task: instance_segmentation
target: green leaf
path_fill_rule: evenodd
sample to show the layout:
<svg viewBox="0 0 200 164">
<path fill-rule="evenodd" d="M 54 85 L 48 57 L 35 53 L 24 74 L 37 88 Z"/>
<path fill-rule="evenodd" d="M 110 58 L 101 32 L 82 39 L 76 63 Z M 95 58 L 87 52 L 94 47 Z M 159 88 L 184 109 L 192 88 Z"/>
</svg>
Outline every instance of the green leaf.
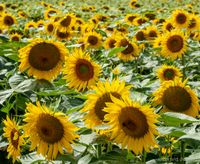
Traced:
<svg viewBox="0 0 200 164">
<path fill-rule="evenodd" d="M 27 79 L 29 80 L 25 80 L 15 87 L 14 90 L 19 93 L 24 93 L 24 92 L 32 90 L 35 86 L 35 82 L 34 84 L 35 80 L 33 79 Z"/>
<path fill-rule="evenodd" d="M 191 163 L 196 163 L 200 161 L 200 152 L 196 152 L 198 153 L 193 153 L 193 154 L 183 159 L 185 159 L 185 160 L 188 164 Z"/>
<path fill-rule="evenodd" d="M 126 47 L 119 47 L 111 49 L 109 53 L 108 52 L 108 57 L 111 57 L 120 52 L 126 49 Z"/>
<path fill-rule="evenodd" d="M 163 121 L 164 121 L 166 125 L 173 126 L 179 126 L 184 123 L 189 123 L 200 122 L 200 120 L 198 120 L 194 118 L 184 114 L 172 112 L 167 112 L 162 114 L 161 113 L 161 118 L 158 120 Z"/>
<path fill-rule="evenodd" d="M 11 96 L 14 90 L 12 89 L 7 89 L 9 90 L 0 91 L 0 104 L 3 104 L 7 99 L 8 98 Z"/>
<path fill-rule="evenodd" d="M 77 92 L 72 90 L 60 91 L 62 90 L 45 90 L 47 91 L 36 92 L 37 95 L 44 96 L 51 96 L 64 95 L 77 94 Z"/>
<path fill-rule="evenodd" d="M 187 134 L 182 136 L 182 137 L 179 138 L 179 140 L 187 139 L 191 139 L 200 141 L 200 133 L 190 133 L 192 134 Z"/>
<path fill-rule="evenodd" d="M 91 154 L 88 154 L 79 159 L 77 164 L 89 164 L 93 157 Z"/>
</svg>

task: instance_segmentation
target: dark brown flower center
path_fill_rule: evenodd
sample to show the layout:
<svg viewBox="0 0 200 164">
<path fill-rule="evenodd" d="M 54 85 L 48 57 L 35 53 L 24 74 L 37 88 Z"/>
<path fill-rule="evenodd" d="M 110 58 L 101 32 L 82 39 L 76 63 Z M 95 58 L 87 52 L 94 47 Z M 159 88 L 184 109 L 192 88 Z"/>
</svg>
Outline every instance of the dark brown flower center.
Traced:
<svg viewBox="0 0 200 164">
<path fill-rule="evenodd" d="M 176 53 L 174 52 L 179 52 L 183 47 L 183 43 L 184 45 L 183 41 L 184 41 L 182 37 L 179 35 L 174 35 L 170 37 L 167 41 L 167 47 L 170 51 Z"/>
<path fill-rule="evenodd" d="M 136 17 L 137 16 L 129 16 L 128 19 L 131 23 Z"/>
<path fill-rule="evenodd" d="M 60 23 L 62 26 L 67 27 L 71 24 L 71 20 L 72 20 L 71 16 L 67 16 L 67 17 L 63 19 Z"/>
<path fill-rule="evenodd" d="M 145 40 L 145 36 L 143 31 L 138 31 L 136 34 L 136 38 L 138 41 L 142 41 Z"/>
<path fill-rule="evenodd" d="M 121 113 L 118 118 L 122 129 L 124 132 L 125 133 L 130 136 L 136 138 L 143 138 L 148 131 L 149 130 L 149 126 L 147 122 L 146 116 L 138 109 L 133 107 L 124 107 L 126 108 L 122 108 Z"/>
<path fill-rule="evenodd" d="M 166 29 L 169 31 L 170 31 L 174 28 L 173 27 L 171 23 L 169 23 L 166 25 Z"/>
<path fill-rule="evenodd" d="M 48 32 L 52 32 L 54 28 L 53 24 L 49 24 L 47 27 Z"/>
<path fill-rule="evenodd" d="M 175 73 L 173 69 L 166 69 L 163 74 L 166 81 L 167 80 L 173 80 L 175 76 Z"/>
<path fill-rule="evenodd" d="M 12 41 L 19 41 L 19 37 L 17 36 L 13 36 L 12 39 Z"/>
<path fill-rule="evenodd" d="M 111 102 L 112 102 L 110 95 L 111 93 L 112 95 L 113 96 L 119 99 L 120 97 L 121 99 L 121 95 L 119 93 L 115 92 L 108 92 L 104 94 L 100 97 L 98 99 L 95 105 L 95 108 L 94 106 L 96 116 L 102 121 L 104 120 L 104 117 L 107 112 L 105 112 L 102 110 L 106 107 L 106 103 Z"/>
<path fill-rule="evenodd" d="M 87 40 L 89 44 L 94 45 L 96 45 L 98 42 L 98 37 L 91 35 L 90 35 Z"/>
<path fill-rule="evenodd" d="M 14 23 L 14 19 L 10 16 L 5 16 L 4 19 L 4 24 L 6 24 L 8 26 L 12 26 Z"/>
<path fill-rule="evenodd" d="M 49 114 L 43 113 L 41 114 L 40 114 L 38 119 L 36 123 L 36 126 L 37 132 L 40 138 L 45 142 L 49 144 L 53 144 L 60 141 L 63 138 L 64 134 L 64 128 L 60 121 L 55 117 Z"/>
<path fill-rule="evenodd" d="M 158 37 L 157 36 L 157 35 L 156 31 L 152 30 L 149 32 L 149 37 L 152 38 Z"/>
<path fill-rule="evenodd" d="M 30 65 L 36 69 L 40 70 L 41 71 L 48 71 L 52 69 L 57 65 L 60 60 L 60 52 L 58 48 L 54 45 L 50 43 L 48 43 L 42 42 L 44 43 L 40 43 L 32 47 L 30 51 L 28 60 L 29 60 Z"/>
<path fill-rule="evenodd" d="M 71 35 L 67 32 L 68 31 L 62 32 L 58 30 L 56 32 L 57 37 L 61 39 L 66 39 Z"/>
<path fill-rule="evenodd" d="M 163 95 L 162 100 L 163 104 L 170 110 L 176 112 L 183 112 L 189 109 L 192 103 L 192 100 L 190 95 L 184 88 L 177 86 L 172 86 L 165 90 Z"/>
<path fill-rule="evenodd" d="M 11 142 L 15 149 L 18 149 L 19 136 L 19 132 L 15 129 L 12 129 L 11 133 L 10 134 Z"/>
<path fill-rule="evenodd" d="M 76 69 L 75 67 L 76 74 L 80 80 L 85 81 L 87 81 L 91 79 L 92 77 L 93 79 L 94 73 L 94 68 L 90 62 L 84 59 L 79 59 L 76 64 Z"/>
<path fill-rule="evenodd" d="M 187 18 L 185 14 L 181 13 L 179 13 L 176 17 L 176 21 L 180 24 L 184 24 L 186 22 Z"/>
<path fill-rule="evenodd" d="M 116 40 L 112 39 L 110 39 L 109 42 L 109 48 L 114 48 L 115 46 Z"/>
<path fill-rule="evenodd" d="M 3 6 L 0 6 L 0 11 L 3 11 L 4 7 L 3 9 Z"/>
<path fill-rule="evenodd" d="M 146 20 L 142 18 L 141 18 L 137 20 L 138 24 L 141 25 L 146 22 Z"/>
</svg>

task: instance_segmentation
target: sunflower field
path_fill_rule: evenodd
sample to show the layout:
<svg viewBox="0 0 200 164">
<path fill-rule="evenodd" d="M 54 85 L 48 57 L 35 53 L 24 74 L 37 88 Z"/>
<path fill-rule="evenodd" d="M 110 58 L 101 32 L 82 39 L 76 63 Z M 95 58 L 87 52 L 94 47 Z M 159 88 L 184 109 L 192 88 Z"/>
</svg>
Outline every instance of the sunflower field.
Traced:
<svg viewBox="0 0 200 164">
<path fill-rule="evenodd" d="M 200 0 L 62 0 L 0 0 L 0 164 L 43 164 L 47 163 L 58 164 L 102 164 L 169 163 L 192 164 L 200 163 L 200 34 Z"/>
</svg>

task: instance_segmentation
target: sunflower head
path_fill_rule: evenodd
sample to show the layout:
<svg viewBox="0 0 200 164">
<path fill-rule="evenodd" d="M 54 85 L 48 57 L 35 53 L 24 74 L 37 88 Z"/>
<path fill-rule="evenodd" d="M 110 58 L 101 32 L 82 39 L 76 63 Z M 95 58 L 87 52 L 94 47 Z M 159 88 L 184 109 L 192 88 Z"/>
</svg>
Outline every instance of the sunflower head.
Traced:
<svg viewBox="0 0 200 164">
<path fill-rule="evenodd" d="M 199 16 L 194 14 L 190 14 L 189 17 L 190 15 L 189 20 L 188 30 L 191 31 L 200 30 L 200 17 Z"/>
<path fill-rule="evenodd" d="M 64 76 L 65 74 L 64 79 L 66 79 L 70 88 L 76 88 L 79 92 L 80 90 L 84 90 L 89 87 L 90 87 L 95 84 L 98 79 L 101 72 L 101 67 L 93 61 L 92 60 L 90 57 L 89 53 L 86 53 L 81 50 L 83 49 L 75 49 L 73 54 L 66 59 L 65 66 L 63 70 Z"/>
<path fill-rule="evenodd" d="M 112 101 L 111 99 L 111 95 L 118 98 L 122 98 L 124 96 L 129 96 L 130 94 L 129 89 L 131 88 L 130 84 L 129 86 L 126 86 L 124 81 L 119 81 L 119 79 L 115 79 L 111 82 L 108 81 L 104 82 L 99 81 L 96 86 L 93 87 L 94 93 L 89 94 L 88 97 L 88 98 L 83 109 L 81 110 L 84 112 L 89 112 L 84 116 L 85 124 L 90 128 L 94 128 L 95 130 L 95 126 L 101 125 L 105 123 L 104 121 L 104 117 L 106 113 L 106 112 L 102 110 L 106 107 L 106 103 Z"/>
<path fill-rule="evenodd" d="M 48 20 L 49 19 L 59 14 L 59 11 L 55 9 L 51 8 L 47 9 L 44 13 L 44 18 Z"/>
<path fill-rule="evenodd" d="M 74 14 L 66 14 L 65 17 L 59 20 L 58 25 L 59 30 L 62 30 L 60 31 L 65 30 L 70 30 L 73 25 L 74 27 L 76 17 L 75 16 Z"/>
<path fill-rule="evenodd" d="M 175 28 L 187 28 L 189 23 L 189 16 L 187 12 L 183 10 L 178 10 L 180 9 L 176 10 L 172 13 L 172 18 L 173 24 Z"/>
<path fill-rule="evenodd" d="M 2 17 L 1 15 L 0 23 L 4 28 L 8 28 L 17 23 L 15 17 L 10 14 L 6 13 L 3 13 Z"/>
<path fill-rule="evenodd" d="M 148 26 L 145 31 L 146 31 L 146 38 L 150 40 L 153 40 L 160 34 L 157 27 L 155 26 Z"/>
<path fill-rule="evenodd" d="M 162 47 L 161 52 L 162 55 L 167 58 L 176 59 L 177 57 L 181 58 L 184 53 L 186 52 L 187 46 L 186 40 L 187 38 L 185 34 L 181 31 L 177 30 L 173 30 L 171 31 L 166 33 L 163 37 L 163 39 L 161 47 Z"/>
<path fill-rule="evenodd" d="M 135 18 L 136 18 L 140 15 L 138 14 L 128 14 L 125 16 L 125 20 L 128 24 L 132 25 L 133 22 Z"/>
<path fill-rule="evenodd" d="M 110 49 L 115 47 L 115 43 L 117 42 L 116 39 L 115 35 L 113 35 L 109 37 L 105 40 L 104 45 L 104 46 L 106 49 Z"/>
<path fill-rule="evenodd" d="M 67 40 L 71 39 L 72 35 L 72 33 L 70 31 L 66 30 L 61 30 L 58 28 L 57 28 L 54 35 L 55 35 L 58 40 L 62 41 L 63 40 Z"/>
<path fill-rule="evenodd" d="M 67 56 L 68 52 L 64 45 L 59 42 L 55 42 L 52 40 L 34 39 L 30 44 L 23 48 L 19 50 L 19 61 L 21 62 L 19 68 L 22 72 L 28 69 L 28 73 L 31 77 L 33 75 L 35 78 L 40 79 L 52 80 L 55 79 L 60 72 L 64 61 L 65 56 Z"/>
<path fill-rule="evenodd" d="M 21 135 L 20 130 L 20 128 L 15 120 L 11 120 L 7 115 L 6 121 L 5 119 L 3 122 L 5 126 L 3 129 L 4 133 L 3 134 L 4 138 L 5 136 L 9 142 L 9 144 L 7 150 L 8 154 L 8 158 L 12 157 L 11 158 L 13 159 L 13 163 L 15 162 L 20 155 L 20 148 L 24 143 L 23 135 Z"/>
<path fill-rule="evenodd" d="M 54 22 L 49 22 L 45 24 L 45 28 L 47 33 L 49 34 L 53 34 L 55 30 L 56 26 Z"/>
<path fill-rule="evenodd" d="M 90 32 L 86 33 L 84 39 L 85 37 L 85 43 L 88 48 L 99 48 L 102 44 L 102 36 L 98 33 L 94 31 L 92 32 Z"/>
<path fill-rule="evenodd" d="M 159 122 L 157 121 L 158 115 L 153 113 L 153 109 L 152 109 L 148 106 L 141 106 L 139 103 L 131 101 L 128 97 L 122 97 L 122 99 L 121 100 L 113 96 L 111 96 L 111 98 L 112 102 L 107 103 L 106 102 L 107 106 L 105 109 L 104 107 L 104 112 L 108 112 L 107 113 L 104 120 L 108 123 L 105 124 L 109 125 L 111 134 L 111 139 L 115 142 L 122 145 L 122 148 L 127 148 L 128 150 L 132 150 L 136 154 L 142 153 L 143 149 L 148 152 L 149 150 L 150 152 L 150 147 L 155 145 L 156 143 L 154 136 L 154 135 L 158 134 L 155 124 L 155 123 Z"/>
<path fill-rule="evenodd" d="M 31 103 L 27 104 L 26 110 L 27 110 L 24 120 L 26 123 L 24 126 L 24 131 L 26 136 L 28 136 L 31 143 L 30 150 L 34 150 L 36 147 L 38 155 L 40 153 L 46 158 L 50 160 L 51 159 L 55 159 L 59 151 L 62 155 L 64 153 L 63 148 L 67 149 L 67 151 L 71 152 L 72 148 L 70 144 L 73 143 L 74 139 L 78 138 L 78 135 L 74 132 L 79 129 L 75 126 L 75 125 L 68 121 L 68 118 L 64 113 L 51 111 L 49 108 L 44 105 L 40 105 L 40 104 L 38 101 L 36 105 L 34 105 Z"/>
<path fill-rule="evenodd" d="M 14 33 L 10 35 L 10 40 L 13 41 L 19 42 L 20 41 L 22 36 L 21 35 L 17 33 Z"/>
<path fill-rule="evenodd" d="M 144 30 L 140 30 L 138 31 L 137 31 L 134 37 L 135 40 L 137 41 L 141 41 L 146 40 L 146 31 Z"/>
<path fill-rule="evenodd" d="M 0 13 L 4 12 L 5 8 L 5 5 L 4 4 L 0 4 Z"/>
<path fill-rule="evenodd" d="M 174 29 L 173 23 L 171 19 L 166 20 L 165 22 L 163 22 L 162 26 L 162 30 L 165 31 L 170 31 Z"/>
<path fill-rule="evenodd" d="M 116 47 L 126 47 L 126 49 L 117 54 L 119 58 L 125 61 L 129 61 L 134 59 L 134 58 L 138 57 L 139 53 L 139 49 L 136 43 L 133 43 L 131 42 L 126 38 L 122 36 L 118 38 L 116 44 L 115 42 Z"/>
<path fill-rule="evenodd" d="M 182 74 L 180 70 L 174 66 L 163 65 L 163 66 L 158 69 L 157 72 L 157 76 L 161 82 L 167 81 L 170 80 L 174 80 L 176 78 L 181 78 L 182 76 Z"/>
<path fill-rule="evenodd" d="M 186 81 L 182 82 L 181 79 L 177 78 L 174 79 L 176 80 L 169 80 L 162 83 L 159 89 L 156 90 L 153 95 L 154 95 L 154 99 L 152 100 L 156 103 L 154 104 L 159 104 L 163 105 L 163 107 L 162 111 L 165 112 L 175 112 L 182 113 L 195 117 L 198 115 L 199 109 L 198 99 L 194 91 L 190 89 L 190 87 L 186 85 Z"/>
</svg>

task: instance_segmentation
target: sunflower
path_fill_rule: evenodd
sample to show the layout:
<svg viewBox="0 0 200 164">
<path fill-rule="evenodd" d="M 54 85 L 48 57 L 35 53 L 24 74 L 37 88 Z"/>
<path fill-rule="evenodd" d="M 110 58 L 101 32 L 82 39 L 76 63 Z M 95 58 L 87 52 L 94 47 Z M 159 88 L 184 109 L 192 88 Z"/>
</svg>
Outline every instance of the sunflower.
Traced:
<svg viewBox="0 0 200 164">
<path fill-rule="evenodd" d="M 174 66 L 162 65 L 163 66 L 158 69 L 157 70 L 157 76 L 159 79 L 159 80 L 163 82 L 169 80 L 174 80 L 176 78 L 181 78 L 183 76 L 180 70 Z"/>
<path fill-rule="evenodd" d="M 58 23 L 58 29 L 61 31 L 71 30 L 71 28 L 75 23 L 75 19 L 76 19 L 75 15 L 71 14 L 66 14 L 64 18 L 60 19 Z"/>
<path fill-rule="evenodd" d="M 161 48 L 162 43 L 164 36 L 162 35 L 160 35 L 156 37 L 153 41 L 153 47 L 156 48 Z"/>
<path fill-rule="evenodd" d="M 183 83 L 180 78 L 175 78 L 175 81 L 169 80 L 162 83 L 159 89 L 158 89 L 153 93 L 154 97 L 153 102 L 154 100 L 155 104 L 162 104 L 163 106 L 162 112 L 174 112 L 183 113 L 193 117 L 195 117 L 198 115 L 199 109 L 198 98 L 194 91 L 190 89 L 191 88 L 187 85 L 186 84 L 186 79 Z"/>
<path fill-rule="evenodd" d="M 190 17 L 188 28 L 189 31 L 196 31 L 200 30 L 200 17 L 199 16 L 194 14 L 190 14 L 190 15 L 189 19 Z"/>
<path fill-rule="evenodd" d="M 37 21 L 36 25 L 39 29 L 40 28 L 44 27 L 44 20 L 39 20 L 40 21 Z"/>
<path fill-rule="evenodd" d="M 131 25 L 132 25 L 133 22 L 135 18 L 139 17 L 139 14 L 127 14 L 125 17 L 125 22 L 126 22 Z"/>
<path fill-rule="evenodd" d="M 50 8 L 46 10 L 45 10 L 44 14 L 44 18 L 48 20 L 49 19 L 59 14 L 59 11 L 55 9 L 51 8 Z"/>
<path fill-rule="evenodd" d="M 99 76 L 101 72 L 101 67 L 97 64 L 91 60 L 89 53 L 85 53 L 81 50 L 83 49 L 75 49 L 73 54 L 67 58 L 65 63 L 65 67 L 63 70 L 64 75 L 65 73 L 64 79 L 66 79 L 67 80 L 69 84 L 68 84 L 70 88 L 75 88 L 79 91 L 81 90 L 85 90 L 86 87 L 91 87 L 89 86 L 95 85 L 96 81 L 98 81 Z"/>
<path fill-rule="evenodd" d="M 177 30 L 173 30 L 169 32 L 168 32 L 164 35 L 161 47 L 162 47 L 161 51 L 161 55 L 162 55 L 167 58 L 176 59 L 177 57 L 181 58 L 184 53 L 185 53 L 187 49 L 187 45 L 186 40 L 187 38 L 182 31 Z"/>
<path fill-rule="evenodd" d="M 5 5 L 4 4 L 0 4 L 0 13 L 4 12 L 5 8 Z"/>
<path fill-rule="evenodd" d="M 15 17 L 10 14 L 6 13 L 3 13 L 1 17 L 0 22 L 1 26 L 5 27 L 3 28 L 8 28 L 15 24 L 16 24 L 16 21 Z"/>
<path fill-rule="evenodd" d="M 37 27 L 37 24 L 35 22 L 31 21 L 29 22 L 28 22 L 25 24 L 24 31 L 28 31 L 29 29 L 33 29 Z"/>
<path fill-rule="evenodd" d="M 29 16 L 23 11 L 18 11 L 18 16 L 22 18 L 27 18 Z"/>
<path fill-rule="evenodd" d="M 20 133 L 20 128 L 16 122 L 15 120 L 11 120 L 7 115 L 6 121 L 5 119 L 3 122 L 5 126 L 3 129 L 4 133 L 3 136 L 7 138 L 9 142 L 9 144 L 7 150 L 8 154 L 8 158 L 12 157 L 13 161 L 13 163 L 15 162 L 20 155 L 20 147 L 23 145 L 24 141 L 23 137 Z"/>
<path fill-rule="evenodd" d="M 145 17 L 142 17 L 140 16 L 136 18 L 133 20 L 133 25 L 138 26 L 139 26 L 147 22 L 149 20 Z"/>
<path fill-rule="evenodd" d="M 146 153 L 150 151 L 150 147 L 154 146 L 156 143 L 155 137 L 153 136 L 158 134 L 155 123 L 159 122 L 157 121 L 158 115 L 153 112 L 153 109 L 148 106 L 141 106 L 139 103 L 131 101 L 128 97 L 122 97 L 122 99 L 121 100 L 113 96 L 111 96 L 111 98 L 112 102 L 106 103 L 107 107 L 105 107 L 103 111 L 107 113 L 104 120 L 104 121 L 108 122 L 106 124 L 110 126 L 111 138 L 115 142 L 122 145 L 122 148 L 128 148 L 126 149 L 131 150 L 136 154 L 141 154 L 145 149 Z"/>
<path fill-rule="evenodd" d="M 48 34 L 53 34 L 55 30 L 56 26 L 54 22 L 51 21 L 45 24 L 45 29 Z"/>
<path fill-rule="evenodd" d="M 57 39 L 61 41 L 64 40 L 70 40 L 72 36 L 71 32 L 66 30 L 60 30 L 58 27 L 55 32 L 55 35 Z"/>
<path fill-rule="evenodd" d="M 137 31 L 134 37 L 134 40 L 138 41 L 142 41 L 146 40 L 146 31 L 144 30 L 140 30 L 138 31 Z"/>
<path fill-rule="evenodd" d="M 172 14 L 172 22 L 174 27 L 177 28 L 187 28 L 189 24 L 189 16 L 187 12 L 186 11 L 177 9 L 178 10 L 175 10 Z"/>
<path fill-rule="evenodd" d="M 92 32 L 93 31 L 86 33 L 84 37 L 85 39 L 85 41 L 86 47 L 91 48 L 99 48 L 102 44 L 102 36 L 98 33 L 94 31 Z"/>
<path fill-rule="evenodd" d="M 87 97 L 88 97 L 87 102 L 86 100 L 83 110 L 82 108 L 82 112 L 86 112 L 88 113 L 84 116 L 85 124 L 90 128 L 95 128 L 95 126 L 101 125 L 105 123 L 104 121 L 104 117 L 106 113 L 102 110 L 106 107 L 106 103 L 108 102 L 112 102 L 110 95 L 120 98 L 124 96 L 129 96 L 130 94 L 129 89 L 131 88 L 130 84 L 129 86 L 125 86 L 125 81 L 121 81 L 120 83 L 119 79 L 115 79 L 110 83 L 109 81 L 103 82 L 99 81 L 96 86 L 91 87 L 94 91 L 94 93 L 90 93 Z"/>
<path fill-rule="evenodd" d="M 104 43 L 104 47 L 107 49 L 110 49 L 115 47 L 115 43 L 117 42 L 116 37 L 117 36 L 113 35 L 107 38 L 106 39 Z"/>
<path fill-rule="evenodd" d="M 14 33 L 10 35 L 10 40 L 13 41 L 19 42 L 20 41 L 22 36 L 21 35 L 17 33 Z"/>
<path fill-rule="evenodd" d="M 162 29 L 165 33 L 165 31 L 170 31 L 174 29 L 174 27 L 171 19 L 167 19 L 166 21 L 162 23 Z"/>
<path fill-rule="evenodd" d="M 129 3 L 129 7 L 134 9 L 135 7 L 136 2 L 137 4 L 137 0 L 131 0 Z"/>
<path fill-rule="evenodd" d="M 21 62 L 19 66 L 19 70 L 22 72 L 28 69 L 28 73 L 31 77 L 33 75 L 35 78 L 40 79 L 52 80 L 55 79 L 60 72 L 62 67 L 62 65 L 66 55 L 69 53 L 63 44 L 59 42 L 55 42 L 52 40 L 45 40 L 38 38 L 31 41 L 33 42 L 29 44 L 25 47 L 20 49 L 19 52 L 19 61 Z"/>
<path fill-rule="evenodd" d="M 38 101 L 36 105 L 34 105 L 31 103 L 27 104 L 26 108 L 27 112 L 25 115 L 24 122 L 27 122 L 24 126 L 24 131 L 26 136 L 28 136 L 31 143 L 30 150 L 34 150 L 36 147 L 38 155 L 40 152 L 45 158 L 50 159 L 55 159 L 57 156 L 58 152 L 59 152 L 64 155 L 63 148 L 63 147 L 67 149 L 68 152 L 72 152 L 72 148 L 70 144 L 73 143 L 74 139 L 78 138 L 78 135 L 74 132 L 79 129 L 75 126 L 75 125 L 68 121 L 68 118 L 64 113 L 52 111 L 47 107 L 45 105 L 41 105 Z"/>
<path fill-rule="evenodd" d="M 149 26 L 147 27 L 146 28 L 146 38 L 150 40 L 154 40 L 160 33 L 158 30 L 158 28 L 154 26 Z"/>
<path fill-rule="evenodd" d="M 115 43 L 116 47 L 126 47 L 126 49 L 117 54 L 120 59 L 124 61 L 128 61 L 133 60 L 133 59 L 138 57 L 139 55 L 139 48 L 136 43 L 134 43 L 130 42 L 127 38 L 123 37 L 119 37 L 117 40 L 116 45 Z"/>
</svg>

